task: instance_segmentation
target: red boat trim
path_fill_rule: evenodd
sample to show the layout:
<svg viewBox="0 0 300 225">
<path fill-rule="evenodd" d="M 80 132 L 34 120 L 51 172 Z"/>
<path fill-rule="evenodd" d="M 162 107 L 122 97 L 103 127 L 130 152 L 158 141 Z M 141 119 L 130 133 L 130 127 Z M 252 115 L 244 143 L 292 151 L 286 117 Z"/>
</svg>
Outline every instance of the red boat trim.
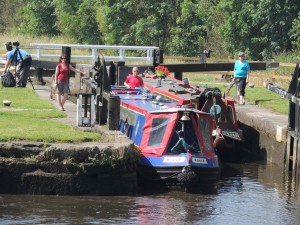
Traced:
<svg viewBox="0 0 300 225">
<path fill-rule="evenodd" d="M 143 136 L 140 147 L 141 151 L 143 155 L 162 156 L 166 150 L 171 135 L 179 116 L 179 115 L 178 111 L 173 113 L 151 114 L 146 114 L 146 122 L 143 128 Z M 151 146 L 150 144 L 151 134 L 153 134 L 153 121 L 159 118 L 163 118 L 168 119 L 166 127 L 166 129 L 162 138 L 161 142 L 156 146 Z"/>
</svg>

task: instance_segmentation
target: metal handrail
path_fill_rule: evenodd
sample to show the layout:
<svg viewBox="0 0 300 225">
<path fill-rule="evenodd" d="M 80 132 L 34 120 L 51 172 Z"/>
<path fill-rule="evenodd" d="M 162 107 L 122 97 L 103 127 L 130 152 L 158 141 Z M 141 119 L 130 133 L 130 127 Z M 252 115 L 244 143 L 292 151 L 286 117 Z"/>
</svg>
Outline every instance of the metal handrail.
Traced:
<svg viewBox="0 0 300 225">
<path fill-rule="evenodd" d="M 36 54 L 31 54 L 33 58 L 39 60 L 43 58 L 57 58 L 61 55 L 55 54 L 48 54 L 42 53 L 43 50 L 56 49 L 62 49 L 62 47 L 69 47 L 72 49 L 87 49 L 91 50 L 91 55 L 71 55 L 71 59 L 78 59 L 91 60 L 92 64 L 97 60 L 98 54 L 97 54 L 99 50 L 118 50 L 119 55 L 115 56 L 104 56 L 106 61 L 146 61 L 146 64 L 151 65 L 153 62 L 153 50 L 159 50 L 159 47 L 149 46 L 129 46 L 107 45 L 90 45 L 68 44 L 58 44 L 36 43 L 30 43 L 31 47 L 36 49 Z M 126 51 L 130 50 L 141 51 L 146 51 L 146 57 L 134 56 L 126 56 Z"/>
</svg>

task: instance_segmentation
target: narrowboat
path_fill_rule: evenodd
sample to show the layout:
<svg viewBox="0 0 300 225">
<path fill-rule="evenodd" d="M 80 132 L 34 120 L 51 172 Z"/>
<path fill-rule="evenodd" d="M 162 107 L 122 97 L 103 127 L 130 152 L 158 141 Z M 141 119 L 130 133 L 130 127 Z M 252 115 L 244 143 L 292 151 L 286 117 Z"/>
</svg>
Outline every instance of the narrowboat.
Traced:
<svg viewBox="0 0 300 225">
<path fill-rule="evenodd" d="M 111 85 L 111 92 L 120 97 L 120 131 L 127 135 L 134 143 L 136 149 L 141 153 L 141 157 L 137 167 L 137 171 L 138 181 L 140 185 L 163 185 L 166 187 L 181 187 L 186 190 L 193 189 L 206 184 L 213 183 L 218 180 L 220 172 L 220 163 L 219 158 L 233 151 L 235 147 L 235 141 L 242 141 L 242 136 L 241 132 L 238 128 L 234 105 L 234 100 L 228 96 L 224 97 L 218 88 L 203 88 L 190 85 L 186 79 L 181 81 L 169 76 L 162 79 L 158 79 L 154 76 L 146 76 L 141 74 L 144 82 L 144 87 L 132 89 L 119 86 Z"/>
<path fill-rule="evenodd" d="M 96 72 L 92 79 L 88 79 L 86 83 L 96 95 L 98 122 L 103 125 L 106 121 L 107 99 L 103 101 L 103 92 L 107 93 L 115 99 L 119 99 L 116 104 L 120 105 L 120 110 L 116 110 L 118 115 L 112 114 L 114 127 L 124 133 L 133 141 L 135 148 L 141 156 L 137 164 L 137 176 L 139 185 L 145 185 L 150 188 L 157 185 L 169 188 L 183 188 L 187 191 L 215 183 L 218 179 L 220 174 L 220 162 L 228 157 L 236 154 L 236 142 L 243 142 L 243 135 L 238 126 L 233 98 L 222 94 L 218 88 L 201 87 L 189 84 L 188 79 L 178 80 L 171 76 L 158 77 L 152 71 L 145 71 L 141 76 L 145 85 L 140 88 L 128 88 L 122 85 L 119 78 L 118 85 L 111 85 L 107 72 L 105 60 L 100 63 L 100 57 L 93 68 Z M 159 67 L 166 72 L 167 68 Z"/>
<path fill-rule="evenodd" d="M 153 185 L 163 185 L 167 187 L 182 187 L 187 190 L 206 183 L 215 181 L 219 178 L 220 169 L 219 160 L 214 149 L 212 135 L 213 121 L 210 114 L 198 110 L 184 105 L 178 105 L 176 101 L 166 98 L 159 94 L 155 94 L 154 89 L 147 88 L 125 89 L 118 87 L 111 87 L 111 91 L 120 97 L 120 130 L 128 136 L 134 143 L 136 149 L 142 154 L 137 166 L 138 184 L 146 184 L 150 182 Z"/>
</svg>

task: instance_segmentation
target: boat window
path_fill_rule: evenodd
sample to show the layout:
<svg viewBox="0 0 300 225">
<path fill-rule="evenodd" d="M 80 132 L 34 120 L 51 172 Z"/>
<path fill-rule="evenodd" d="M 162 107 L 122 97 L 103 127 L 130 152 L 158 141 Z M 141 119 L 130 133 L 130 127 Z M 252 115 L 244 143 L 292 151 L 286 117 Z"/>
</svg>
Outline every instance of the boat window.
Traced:
<svg viewBox="0 0 300 225">
<path fill-rule="evenodd" d="M 154 146 L 152 147 L 160 146 L 161 143 L 165 134 L 166 130 L 168 124 L 170 119 L 168 118 L 154 118 L 152 122 L 152 128 L 150 134 L 149 140 L 148 142 L 148 146 Z"/>
<path fill-rule="evenodd" d="M 195 129 L 191 120 L 189 121 L 178 121 L 176 125 L 175 132 L 174 131 L 168 148 L 169 152 L 176 153 L 184 153 L 188 150 L 192 152 L 201 152 L 201 150 L 198 143 L 198 138 L 197 138 Z"/>
<path fill-rule="evenodd" d="M 212 149 L 211 146 L 211 130 L 208 120 L 205 119 L 200 117 L 199 120 L 200 132 L 202 135 L 202 136 L 204 143 L 205 147 L 207 150 L 211 150 Z"/>
</svg>

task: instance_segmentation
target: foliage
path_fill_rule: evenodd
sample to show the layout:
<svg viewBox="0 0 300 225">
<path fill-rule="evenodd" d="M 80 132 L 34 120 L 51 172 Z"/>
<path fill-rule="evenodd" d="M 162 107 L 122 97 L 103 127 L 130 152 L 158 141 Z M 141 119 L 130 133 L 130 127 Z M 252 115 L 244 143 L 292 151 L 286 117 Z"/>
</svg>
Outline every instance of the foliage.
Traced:
<svg viewBox="0 0 300 225">
<path fill-rule="evenodd" d="M 97 12 L 95 7 L 96 1 L 94 0 L 81 0 L 77 1 L 67 0 L 55 0 L 54 2 L 56 6 L 56 11 L 55 11 L 57 18 L 57 25 L 61 33 L 66 36 L 76 38 L 74 39 L 83 44 L 102 44 L 101 35 L 97 22 L 96 18 L 97 16 Z"/>
<path fill-rule="evenodd" d="M 11 28 L 17 28 L 23 33 L 30 34 L 36 36 L 46 35 L 51 36 L 62 35 L 69 39 L 73 39 L 82 44 L 139 45 L 158 46 L 168 54 L 189 56 L 202 54 L 204 48 L 214 49 L 214 54 L 222 57 L 233 56 L 240 51 L 246 52 L 249 59 L 258 60 L 268 60 L 281 53 L 293 51 L 298 49 L 300 40 L 299 17 L 300 6 L 297 0 L 250 0 L 246 1 L 238 0 L 216 0 L 212 1 L 194 0 L 100 0 L 33 0 L 27 1 L 5 0 L 0 3 L 1 18 L 0 25 L 0 31 L 7 31 Z M 17 17 L 9 16 L 14 15 L 18 10 Z"/>
<path fill-rule="evenodd" d="M 298 14 L 298 17 L 294 19 L 292 24 L 293 24 L 291 31 L 290 29 L 290 34 L 291 38 L 293 41 L 292 40 L 292 45 L 293 45 L 295 49 L 300 50 L 300 11 Z"/>
<path fill-rule="evenodd" d="M 17 14 L 18 9 L 24 6 L 25 5 L 24 1 L 14 0 L 1 0 L 0 3 L 0 31 L 2 34 L 5 33 L 9 32 L 17 27 L 18 22 L 15 15 Z"/>
<path fill-rule="evenodd" d="M 47 35 L 51 36 L 56 35 L 60 33 L 56 25 L 56 21 L 57 19 L 55 13 L 55 6 L 52 0 L 30 0 L 27 4 L 18 11 L 18 20 L 20 21 L 19 28 L 20 32 L 39 36 L 43 35 Z"/>
<path fill-rule="evenodd" d="M 292 27 L 291 20 L 296 17 L 300 7 L 295 0 L 289 0 L 285 1 L 277 0 L 267 0 L 263 1 L 255 0 L 246 1 L 228 0 L 221 0 L 218 6 L 220 10 L 225 12 L 224 23 L 220 25 L 221 34 L 225 39 L 225 45 L 229 52 L 237 52 L 241 50 L 246 52 L 252 59 L 259 60 L 272 58 L 273 54 L 277 54 L 281 52 L 292 50 L 289 32 Z"/>
<path fill-rule="evenodd" d="M 210 10 L 211 4 L 207 4 L 206 1 L 201 2 L 197 1 L 184 0 L 181 4 L 181 11 L 177 17 L 175 26 L 172 30 L 172 37 L 171 42 L 168 46 L 170 52 L 174 55 L 181 55 L 183 54 L 189 56 L 198 55 L 201 50 L 201 53 L 206 46 L 206 42 L 208 39 L 208 25 L 210 21 L 208 13 Z"/>
</svg>

